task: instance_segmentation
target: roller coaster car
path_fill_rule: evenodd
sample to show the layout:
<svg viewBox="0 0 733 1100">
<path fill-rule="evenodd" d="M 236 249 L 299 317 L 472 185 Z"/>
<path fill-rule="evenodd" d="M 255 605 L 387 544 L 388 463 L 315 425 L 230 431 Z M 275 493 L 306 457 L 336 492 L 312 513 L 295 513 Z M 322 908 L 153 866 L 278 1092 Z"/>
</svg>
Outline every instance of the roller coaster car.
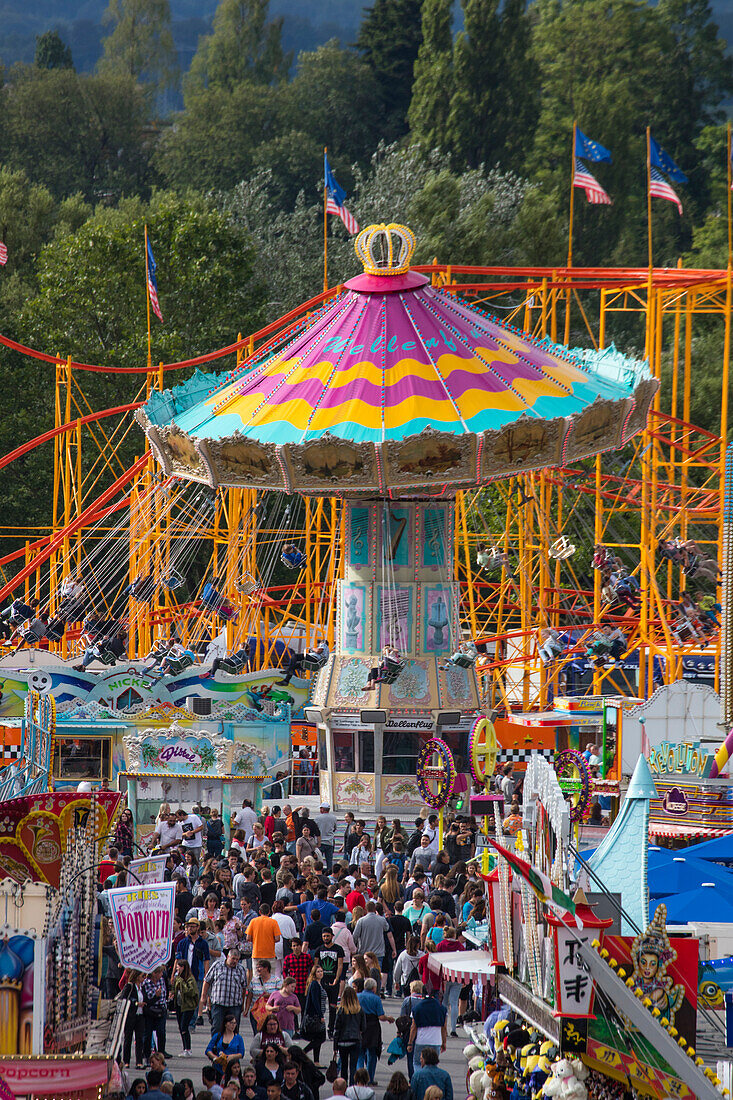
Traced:
<svg viewBox="0 0 733 1100">
<path fill-rule="evenodd" d="M 548 549 L 548 555 L 556 560 L 564 560 L 570 557 L 576 552 L 576 548 L 574 544 L 570 543 L 567 537 L 563 536 L 554 541 Z"/>
<path fill-rule="evenodd" d="M 314 654 L 306 653 L 303 658 L 303 663 L 302 667 L 306 670 L 311 671 L 317 671 L 324 667 L 328 660 L 328 655 L 316 656 Z"/>
<path fill-rule="evenodd" d="M 394 684 L 406 667 L 406 662 L 399 662 L 389 661 L 388 665 L 379 675 L 377 682 L 384 684 Z"/>
</svg>

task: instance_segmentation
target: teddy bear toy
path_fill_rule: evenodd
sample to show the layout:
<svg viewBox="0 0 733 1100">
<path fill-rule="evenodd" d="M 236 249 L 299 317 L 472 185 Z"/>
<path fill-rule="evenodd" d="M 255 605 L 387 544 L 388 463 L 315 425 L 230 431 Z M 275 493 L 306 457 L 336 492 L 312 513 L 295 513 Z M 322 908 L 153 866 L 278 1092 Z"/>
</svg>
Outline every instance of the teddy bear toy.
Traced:
<svg viewBox="0 0 733 1100">
<path fill-rule="evenodd" d="M 587 1075 L 587 1069 L 579 1060 L 561 1059 L 551 1066 L 551 1074 L 546 1081 L 543 1087 L 543 1096 L 554 1098 L 558 1100 L 587 1100 L 587 1091 L 583 1082 Z"/>
</svg>

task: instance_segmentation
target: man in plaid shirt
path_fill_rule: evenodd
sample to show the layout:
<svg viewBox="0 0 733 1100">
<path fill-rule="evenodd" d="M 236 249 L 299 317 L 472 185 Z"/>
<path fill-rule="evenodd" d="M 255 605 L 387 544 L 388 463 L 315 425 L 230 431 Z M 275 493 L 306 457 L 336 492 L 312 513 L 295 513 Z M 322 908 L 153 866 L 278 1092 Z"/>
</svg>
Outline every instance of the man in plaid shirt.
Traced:
<svg viewBox="0 0 733 1100">
<path fill-rule="evenodd" d="M 199 1012 L 202 1014 L 209 1000 L 211 1004 L 211 1021 L 212 1035 L 221 1034 L 225 1016 L 231 1014 L 235 1016 L 239 1025 L 248 983 L 247 969 L 240 962 L 240 951 L 236 948 L 230 948 L 226 957 L 216 960 L 209 969 L 204 980 Z"/>
<path fill-rule="evenodd" d="M 301 1009 L 304 1009 L 307 979 L 313 966 L 313 958 L 309 953 L 303 950 L 302 940 L 294 936 L 291 940 L 291 953 L 283 959 L 283 977 L 293 977 L 297 985 L 295 990 L 301 1004 Z"/>
</svg>

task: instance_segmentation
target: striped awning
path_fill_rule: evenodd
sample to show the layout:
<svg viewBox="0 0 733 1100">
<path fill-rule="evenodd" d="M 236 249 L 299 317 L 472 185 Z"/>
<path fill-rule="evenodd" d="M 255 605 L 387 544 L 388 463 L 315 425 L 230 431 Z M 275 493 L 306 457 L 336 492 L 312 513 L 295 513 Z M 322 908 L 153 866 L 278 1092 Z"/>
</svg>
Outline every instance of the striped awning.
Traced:
<svg viewBox="0 0 733 1100">
<path fill-rule="evenodd" d="M 650 822 L 649 829 L 649 837 L 684 838 L 706 838 L 710 839 L 721 836 L 730 835 L 731 827 L 716 827 L 701 825 L 665 824 Z"/>
<path fill-rule="evenodd" d="M 428 967 L 435 973 L 450 981 L 479 981 L 485 985 L 489 984 L 491 978 L 495 972 L 495 967 L 491 960 L 491 954 L 483 950 L 474 951 L 434 952 L 428 958 Z"/>
</svg>

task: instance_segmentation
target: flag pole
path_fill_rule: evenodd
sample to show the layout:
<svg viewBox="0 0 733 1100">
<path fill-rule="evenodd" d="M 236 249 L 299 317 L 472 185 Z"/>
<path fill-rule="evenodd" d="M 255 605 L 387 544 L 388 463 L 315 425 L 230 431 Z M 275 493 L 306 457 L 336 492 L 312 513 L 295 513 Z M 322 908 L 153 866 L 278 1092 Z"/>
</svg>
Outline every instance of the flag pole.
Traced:
<svg viewBox="0 0 733 1100">
<path fill-rule="evenodd" d="M 650 126 L 646 126 L 647 177 L 647 222 L 648 244 L 648 269 L 646 331 L 646 343 L 645 354 L 651 359 L 652 306 L 653 260 L 652 213 L 651 178 L 651 157 Z"/>
<path fill-rule="evenodd" d="M 573 123 L 571 154 L 571 177 L 570 200 L 568 252 L 567 259 L 567 269 L 572 267 L 574 204 L 575 153 L 576 143 L 577 119 Z M 570 336 L 570 321 L 571 289 L 568 287 L 566 299 L 566 308 L 564 342 L 567 346 Z"/>
<path fill-rule="evenodd" d="M 323 203 L 323 225 L 324 247 L 324 268 L 323 291 L 325 294 L 328 289 L 327 243 L 327 191 L 325 169 L 325 165 L 327 154 L 327 147 L 324 147 L 324 180 Z"/>
<path fill-rule="evenodd" d="M 567 264 L 568 269 L 572 266 L 573 250 L 573 229 L 574 207 L 574 188 L 575 166 L 575 152 L 576 142 L 577 120 L 573 122 L 572 142 L 571 165 L 570 215 L 569 213 L 569 234 Z"/>
<path fill-rule="evenodd" d="M 145 223 L 144 228 L 145 258 L 145 271 L 147 318 L 147 366 L 149 372 L 152 368 L 151 339 L 150 304 L 149 277 L 148 242 L 147 227 Z M 150 377 L 148 374 L 148 386 L 150 383 Z"/>
<path fill-rule="evenodd" d="M 727 270 L 731 271 L 731 266 L 733 266 L 733 223 L 731 220 L 731 187 L 733 187 L 733 180 L 731 177 L 731 123 L 729 122 L 726 129 L 725 134 L 727 173 Z"/>
</svg>

